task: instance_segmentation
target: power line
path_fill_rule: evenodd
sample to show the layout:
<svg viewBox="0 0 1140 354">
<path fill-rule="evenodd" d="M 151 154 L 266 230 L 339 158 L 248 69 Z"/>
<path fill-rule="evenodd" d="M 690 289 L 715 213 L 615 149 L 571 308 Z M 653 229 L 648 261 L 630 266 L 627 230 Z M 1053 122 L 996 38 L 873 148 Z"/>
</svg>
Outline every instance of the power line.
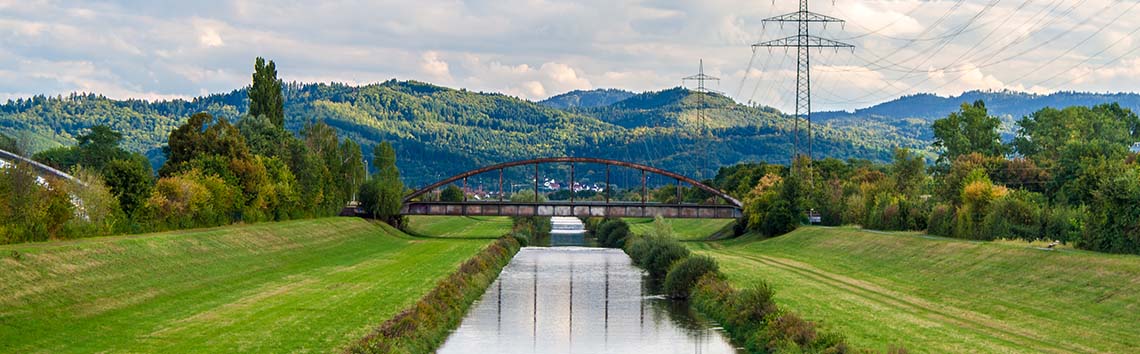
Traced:
<svg viewBox="0 0 1140 354">
<path fill-rule="evenodd" d="M 808 11 L 808 0 L 799 0 L 799 11 L 764 19 L 764 23 L 773 22 L 782 23 L 791 22 L 797 24 L 797 35 L 754 44 L 753 48 L 761 47 L 796 48 L 797 53 L 796 113 L 794 121 L 793 161 L 798 153 L 799 137 L 798 124 L 800 117 L 806 118 L 808 125 L 808 132 L 807 141 L 809 162 L 813 158 L 811 122 L 810 63 L 810 49 L 815 48 L 835 48 L 849 48 L 853 50 L 854 46 L 849 44 L 811 35 L 810 30 L 810 23 L 843 23 L 844 20 Z"/>
</svg>

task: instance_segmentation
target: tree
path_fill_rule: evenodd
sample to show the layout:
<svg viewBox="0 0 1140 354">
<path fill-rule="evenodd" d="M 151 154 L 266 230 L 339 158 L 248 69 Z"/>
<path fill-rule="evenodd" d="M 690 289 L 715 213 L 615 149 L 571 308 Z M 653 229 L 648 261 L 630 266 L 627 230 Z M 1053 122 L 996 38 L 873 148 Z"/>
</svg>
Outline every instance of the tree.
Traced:
<svg viewBox="0 0 1140 354">
<path fill-rule="evenodd" d="M 284 101 L 281 82 L 277 77 L 275 63 L 271 60 L 267 63 L 264 58 L 258 56 L 255 60 L 254 71 L 252 76 L 253 82 L 248 92 L 250 102 L 249 111 L 249 116 L 265 116 L 272 123 L 280 129 L 284 130 Z"/>
<path fill-rule="evenodd" d="M 462 202 L 464 199 L 464 191 L 457 187 L 453 184 L 449 184 L 440 194 L 440 201 L 447 202 Z"/>
<path fill-rule="evenodd" d="M 926 179 L 925 168 L 925 160 L 920 156 L 906 149 L 895 149 L 893 164 L 891 166 L 891 174 L 894 181 L 897 192 L 907 196 L 912 196 Z"/>
<path fill-rule="evenodd" d="M 146 200 L 150 195 L 154 181 L 150 163 L 144 158 L 136 154 L 136 158 L 128 159 L 120 159 L 112 161 L 105 166 L 103 174 L 107 185 L 118 200 L 121 208 L 128 216 L 133 216 L 138 209 L 145 204 Z"/>
<path fill-rule="evenodd" d="M 364 209 L 374 217 L 390 223 L 396 226 L 400 226 L 399 210 L 403 202 L 404 186 L 400 178 L 399 171 L 395 164 L 396 160 L 395 150 L 389 142 L 383 142 L 374 147 L 374 164 L 378 171 L 361 191 L 361 202 Z"/>
<path fill-rule="evenodd" d="M 939 158 L 939 163 L 946 163 L 961 155 L 975 152 L 990 156 L 999 156 L 1005 153 L 1005 148 L 1002 144 L 997 130 L 1001 123 L 999 118 L 989 115 L 984 103 L 980 100 L 970 104 L 962 104 L 959 112 L 951 113 L 948 117 L 936 120 L 933 124 L 935 139 L 932 146 L 942 152 Z"/>
<path fill-rule="evenodd" d="M 183 170 L 184 164 L 196 158 L 213 155 L 237 159 L 250 159 L 250 153 L 240 132 L 223 118 L 216 119 L 208 113 L 203 112 L 192 115 L 185 124 L 180 126 L 170 133 L 166 150 L 167 160 L 158 173 L 162 176 L 167 176 Z"/>
</svg>

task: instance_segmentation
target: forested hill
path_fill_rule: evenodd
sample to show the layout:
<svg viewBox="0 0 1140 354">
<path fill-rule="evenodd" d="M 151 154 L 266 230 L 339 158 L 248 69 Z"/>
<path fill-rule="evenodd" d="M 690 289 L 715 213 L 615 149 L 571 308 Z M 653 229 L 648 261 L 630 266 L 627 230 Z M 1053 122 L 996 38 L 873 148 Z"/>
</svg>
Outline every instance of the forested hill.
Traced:
<svg viewBox="0 0 1140 354">
<path fill-rule="evenodd" d="M 538 103 L 546 106 L 565 110 L 579 108 L 591 108 L 607 106 L 635 95 L 633 92 L 617 89 L 597 89 L 593 90 L 576 90 L 553 96 Z"/>
<path fill-rule="evenodd" d="M 969 91 L 957 96 L 945 97 L 925 93 L 906 96 L 852 112 L 835 111 L 813 113 L 813 119 L 819 123 L 841 129 L 860 127 L 881 132 L 884 139 L 915 139 L 925 141 L 933 141 L 933 132 L 931 126 L 933 120 L 947 116 L 952 112 L 958 111 L 963 103 L 970 103 L 980 100 L 984 101 L 989 113 L 1000 118 L 1003 124 L 1000 130 L 1005 139 L 1011 139 L 1014 133 L 1014 122 L 1043 108 L 1050 107 L 1059 109 L 1071 106 L 1091 106 L 1104 103 L 1116 103 L 1135 112 L 1140 112 L 1140 94 L 1132 93 L 1103 93 L 1060 92 L 1044 95 L 1010 91 Z"/>
<path fill-rule="evenodd" d="M 321 120 L 364 146 L 366 157 L 371 158 L 371 146 L 382 140 L 392 141 L 398 152 L 398 163 L 408 184 L 415 186 L 486 164 L 543 156 L 594 156 L 646 163 L 696 177 L 710 177 L 714 168 L 744 161 L 788 162 L 791 121 L 772 111 L 763 111 L 735 104 L 724 98 L 706 96 L 699 99 L 687 90 L 673 89 L 630 97 L 624 104 L 568 112 L 500 94 L 456 90 L 413 81 L 384 83 L 361 86 L 337 84 L 289 84 L 284 87 L 286 127 L 295 132 L 306 123 Z M 20 99 L 0 105 L 0 132 L 33 143 L 33 151 L 63 144 L 74 144 L 74 137 L 97 124 L 107 125 L 124 134 L 127 149 L 146 153 L 156 165 L 162 162 L 161 150 L 170 132 L 194 112 L 204 111 L 235 121 L 248 109 L 245 89 L 193 99 L 168 101 L 112 100 L 94 94 Z M 886 160 L 895 145 L 923 147 L 918 141 L 886 141 L 866 130 L 833 130 L 825 127 L 817 130 L 816 150 L 817 156 Z M 696 111 L 700 106 L 706 119 L 698 121 Z"/>
</svg>

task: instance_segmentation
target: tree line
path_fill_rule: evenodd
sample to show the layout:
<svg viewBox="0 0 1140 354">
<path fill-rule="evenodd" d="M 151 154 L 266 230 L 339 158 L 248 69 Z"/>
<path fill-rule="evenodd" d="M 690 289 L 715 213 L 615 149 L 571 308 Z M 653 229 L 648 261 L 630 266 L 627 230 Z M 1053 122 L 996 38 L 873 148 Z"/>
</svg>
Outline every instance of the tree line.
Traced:
<svg viewBox="0 0 1140 354">
<path fill-rule="evenodd" d="M 394 224 L 404 189 L 395 166 L 395 152 L 389 143 L 376 144 L 376 175 L 368 176 L 361 147 L 351 139 L 340 139 L 334 129 L 323 122 L 307 123 L 295 134 L 285 130 L 282 88 L 274 63 L 257 57 L 249 96 L 249 110 L 235 123 L 207 112 L 196 113 L 170 132 L 162 150 L 165 163 L 155 172 L 145 155 L 125 149 L 123 134 L 99 124 L 77 138 L 78 144 L 46 150 L 35 154 L 32 159 L 64 171 L 70 171 L 81 183 L 39 177 L 31 168 L 17 163 L 0 170 L 0 243 L 11 243 L 212 226 L 337 215 L 351 199 L 360 199 L 363 211 Z M 12 151 L 22 150 L 16 140 L 0 135 L 0 148 Z"/>
<path fill-rule="evenodd" d="M 723 167 L 711 184 L 740 198 L 745 203 L 741 231 L 752 231 L 772 236 L 788 232 L 806 222 L 808 213 L 817 213 L 824 225 L 858 224 L 866 228 L 888 230 L 925 230 L 932 235 L 979 240 L 1012 239 L 1069 243 L 1078 248 L 1103 252 L 1140 254 L 1140 168 L 1136 153 L 1128 148 L 1140 139 L 1140 121 L 1135 113 L 1116 104 L 1103 104 L 1090 107 L 1045 108 L 1016 121 L 1016 138 L 1003 143 L 999 134 L 1000 119 L 989 114 L 983 101 L 975 101 L 934 122 L 934 164 L 927 164 L 927 157 L 905 149 L 897 149 L 889 165 L 854 159 L 797 160 L 790 166 L 756 163 Z"/>
</svg>

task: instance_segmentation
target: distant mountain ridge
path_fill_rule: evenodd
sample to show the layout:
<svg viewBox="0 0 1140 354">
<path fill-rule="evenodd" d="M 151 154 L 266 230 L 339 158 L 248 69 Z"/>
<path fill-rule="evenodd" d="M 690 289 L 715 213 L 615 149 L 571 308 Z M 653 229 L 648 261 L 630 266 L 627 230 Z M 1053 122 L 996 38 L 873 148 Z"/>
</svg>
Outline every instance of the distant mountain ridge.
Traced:
<svg viewBox="0 0 1140 354">
<path fill-rule="evenodd" d="M 591 108 L 607 106 L 626 99 L 636 94 L 629 91 L 618 89 L 596 89 L 592 90 L 576 90 L 553 96 L 537 103 L 550 107 L 564 110 L 580 108 Z"/>
<path fill-rule="evenodd" d="M 394 81 L 358 86 L 333 83 L 312 84 L 290 83 L 283 86 L 287 130 L 296 132 L 306 124 L 321 121 L 364 146 L 366 158 L 371 158 L 371 147 L 381 141 L 391 141 L 397 150 L 397 162 L 409 186 L 423 185 L 451 175 L 485 165 L 528 158 L 558 156 L 589 156 L 643 163 L 699 178 L 710 178 L 720 166 L 751 161 L 787 162 L 790 158 L 791 120 L 779 113 L 740 105 L 722 96 L 696 95 L 682 87 L 630 96 L 619 105 L 562 110 L 497 93 L 486 93 L 447 88 L 418 81 Z M 190 114 L 205 111 L 234 123 L 248 110 L 247 88 L 224 93 L 173 101 L 114 100 L 91 93 L 49 97 L 41 95 L 0 104 L 0 133 L 35 142 L 34 151 L 75 142 L 75 137 L 95 125 L 106 125 L 124 135 L 124 144 L 129 150 L 145 153 L 156 166 L 164 161 L 162 149 L 171 130 L 184 122 Z M 887 160 L 894 146 L 921 147 L 912 142 L 869 139 L 870 131 L 841 131 L 825 128 L 817 129 L 816 151 L 822 156 Z M 595 177 L 584 167 L 577 170 L 581 179 Z M 564 172 L 550 171 L 561 177 Z"/>
<path fill-rule="evenodd" d="M 813 113 L 813 118 L 825 121 L 838 118 L 876 116 L 896 118 L 917 118 L 932 120 L 946 116 L 950 113 L 958 110 L 962 103 L 971 103 L 978 100 L 984 101 L 991 114 L 998 116 L 1009 116 L 1015 120 L 1046 107 L 1061 108 L 1072 106 L 1090 106 L 1105 103 L 1118 103 L 1123 107 L 1140 112 L 1140 93 L 1097 93 L 1064 91 L 1044 95 L 1006 90 L 996 91 L 985 91 L 975 90 L 965 92 L 956 96 L 943 97 L 928 93 L 910 95 L 851 112 L 837 111 Z"/>
</svg>

